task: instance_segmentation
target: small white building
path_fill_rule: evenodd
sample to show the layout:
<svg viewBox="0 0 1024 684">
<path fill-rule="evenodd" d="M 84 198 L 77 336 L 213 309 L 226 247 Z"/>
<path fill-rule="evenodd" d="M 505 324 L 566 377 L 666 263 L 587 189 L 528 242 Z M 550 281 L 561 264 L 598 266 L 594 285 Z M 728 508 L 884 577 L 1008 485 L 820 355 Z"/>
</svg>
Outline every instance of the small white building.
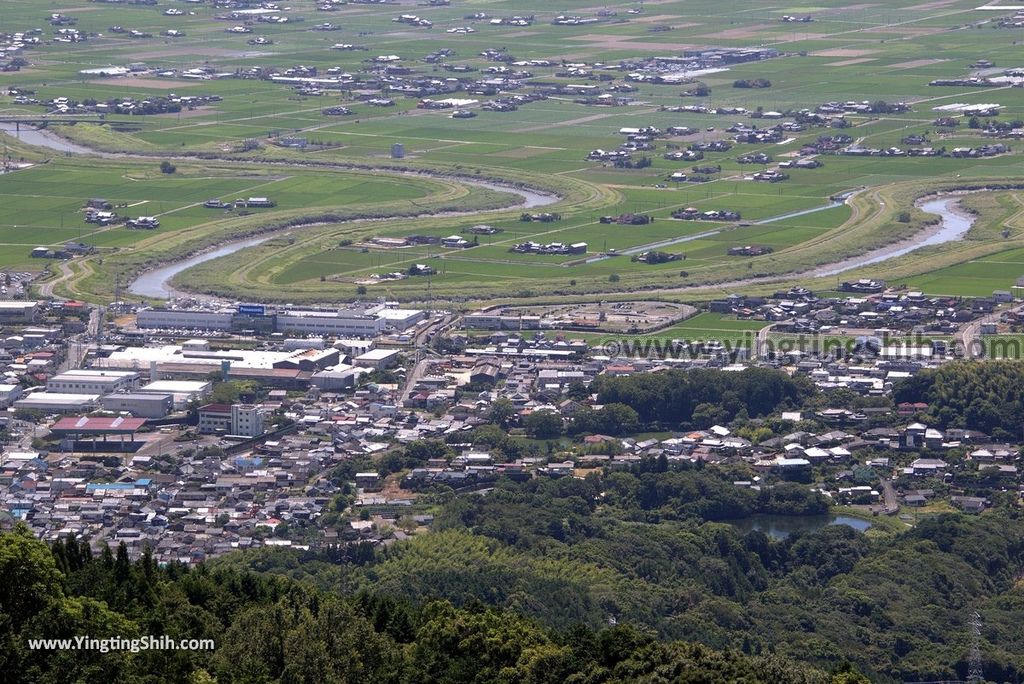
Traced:
<svg viewBox="0 0 1024 684">
<path fill-rule="evenodd" d="M 464 248 L 470 246 L 471 243 L 458 235 L 452 235 L 440 239 L 443 247 L 450 248 Z"/>
<path fill-rule="evenodd" d="M 0 408 L 5 408 L 9 406 L 23 395 L 23 391 L 20 385 L 14 384 L 0 384 Z"/>
</svg>

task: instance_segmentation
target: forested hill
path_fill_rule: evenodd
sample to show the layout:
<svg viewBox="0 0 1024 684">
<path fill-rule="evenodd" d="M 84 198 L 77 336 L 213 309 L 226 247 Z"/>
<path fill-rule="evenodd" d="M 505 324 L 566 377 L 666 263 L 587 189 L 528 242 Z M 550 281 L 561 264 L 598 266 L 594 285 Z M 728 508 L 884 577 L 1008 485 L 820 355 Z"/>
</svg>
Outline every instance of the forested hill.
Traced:
<svg viewBox="0 0 1024 684">
<path fill-rule="evenodd" d="M 1018 625 L 1024 591 L 1017 581 L 1024 569 L 1024 526 L 1015 509 L 974 516 L 946 514 L 923 520 L 908 531 L 867 535 L 839 525 L 780 540 L 717 522 L 732 513 L 812 513 L 822 509 L 816 494 L 798 485 L 779 485 L 756 494 L 731 486 L 728 473 L 707 468 L 668 472 L 612 473 L 583 479 L 535 480 L 520 484 L 504 481 L 486 495 L 459 496 L 446 503 L 435 519 L 435 531 L 370 554 L 340 549 L 305 553 L 277 549 L 231 555 L 214 562 L 215 567 L 248 568 L 307 580 L 326 590 L 349 594 L 367 591 L 421 605 L 439 597 L 461 607 L 485 603 L 528 616 L 553 629 L 569 632 L 581 623 L 594 630 L 614 620 L 651 629 L 663 640 L 681 640 L 758 655 L 770 654 L 828 671 L 849 661 L 874 682 L 939 681 L 966 678 L 970 647 L 969 615 L 976 609 L 984 622 L 981 644 L 985 674 L 992 682 L 1016 681 L 1024 669 L 1024 639 Z"/>
<path fill-rule="evenodd" d="M 860 684 L 868 681 L 848 669 L 830 674 L 776 657 L 751 656 L 677 641 L 667 643 L 632 625 L 595 631 L 581 626 L 560 633 L 545 628 L 511 611 L 475 606 L 456 608 L 443 600 L 414 604 L 386 597 L 346 597 L 312 588 L 286 578 L 229 569 L 157 567 L 147 555 L 132 563 L 123 547 L 94 558 L 85 545 L 69 540 L 49 548 L 22 528 L 0 535 L 0 659 L 4 682 L 34 684 L 78 682 L 226 684 L 230 682 L 441 684 L 475 683 L 540 684 L 687 683 Z M 29 638 L 70 638 L 81 635 L 97 638 L 154 635 L 215 640 L 213 651 L 142 650 L 138 651 L 29 650 Z"/>
<path fill-rule="evenodd" d="M 942 427 L 966 427 L 987 432 L 1000 439 L 1017 439 L 1024 433 L 1024 365 L 1016 361 L 995 361 L 981 364 L 965 362 L 951 363 L 923 371 L 898 384 L 894 389 L 894 401 L 899 402 L 925 402 L 929 407 L 924 419 L 930 424 Z"/>
<path fill-rule="evenodd" d="M 841 525 L 775 542 L 757 531 L 742 535 L 729 525 L 675 521 L 640 525 L 626 521 L 603 523 L 554 505 L 542 510 L 567 517 L 560 532 L 546 515 L 526 517 L 533 500 L 505 495 L 468 500 L 443 523 L 446 529 L 388 550 L 353 557 L 339 551 L 299 554 L 293 551 L 244 552 L 198 568 L 158 567 L 147 554 L 132 563 L 124 547 L 93 557 L 84 544 L 68 540 L 49 548 L 22 529 L 0 535 L 0 659 L 8 682 L 387 682 L 391 683 L 530 682 L 612 683 L 617 682 L 889 682 L 961 679 L 966 675 L 971 639 L 966 619 L 975 609 L 983 616 L 982 657 L 988 681 L 1017 681 L 1024 645 L 1018 623 L 1023 598 L 1018 582 L 1024 563 L 1024 525 L 1010 514 L 937 516 L 904 533 L 872 539 Z M 32 651 L 27 639 L 74 637 L 135 637 L 145 635 L 214 639 L 214 651 Z"/>
<path fill-rule="evenodd" d="M 792 377 L 776 370 L 760 368 L 748 368 L 739 373 L 724 373 L 707 369 L 680 370 L 676 369 L 657 373 L 644 373 L 621 377 L 602 375 L 597 378 L 590 389 L 598 393 L 598 399 L 601 404 L 622 403 L 634 409 L 642 422 L 674 426 L 693 421 L 710 424 L 715 421 L 729 423 L 742 411 L 749 416 L 763 416 L 786 406 L 797 406 L 816 392 L 814 386 L 806 377 L 798 376 Z"/>
</svg>

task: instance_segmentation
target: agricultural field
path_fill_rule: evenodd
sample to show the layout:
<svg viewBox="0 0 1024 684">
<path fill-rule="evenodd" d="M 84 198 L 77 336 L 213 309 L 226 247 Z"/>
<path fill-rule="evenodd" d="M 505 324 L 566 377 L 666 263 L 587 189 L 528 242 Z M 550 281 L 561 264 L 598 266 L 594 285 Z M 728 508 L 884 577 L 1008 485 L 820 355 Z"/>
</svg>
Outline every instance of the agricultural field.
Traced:
<svg viewBox="0 0 1024 684">
<path fill-rule="evenodd" d="M 102 301 L 111 297 L 115 275 L 129 283 L 151 267 L 259 232 L 274 238 L 177 273 L 172 289 L 251 300 L 324 302 L 376 295 L 421 302 L 427 291 L 458 306 L 504 301 L 628 296 L 641 291 L 680 301 L 705 300 L 736 290 L 772 292 L 797 283 L 830 290 L 846 279 L 872 276 L 937 294 L 980 295 L 1012 288 L 1024 274 L 1024 179 L 1015 129 L 1024 129 L 1024 88 L 1015 87 L 1022 30 L 999 25 L 1016 12 L 974 0 L 910 1 L 850 5 L 832 0 L 807 7 L 702 0 L 612 3 L 601 7 L 578 0 L 559 5 L 501 0 L 452 0 L 448 4 L 291 2 L 286 6 L 161 0 L 154 5 L 86 1 L 8 0 L 0 16 L 0 33 L 38 36 L 39 42 L 0 59 L 11 67 L 0 74 L 0 121 L 6 129 L 45 125 L 46 131 L 1 133 L 9 160 L 31 164 L 0 175 L 0 267 L 49 268 L 58 294 Z M 974 223 L 964 235 L 889 259 L 858 263 L 859 256 L 914 244 L 936 219 L 914 206 L 928 192 L 999 187 L 999 191 L 965 196 Z M 96 196 L 161 219 L 156 233 L 84 224 L 82 206 Z M 204 200 L 270 196 L 277 205 L 242 215 L 203 208 Z M 623 129 L 657 129 L 647 148 L 630 150 L 628 164 L 592 157 L 628 142 Z M 96 250 L 62 267 L 28 257 L 34 247 L 57 249 L 72 241 Z M 739 220 L 679 220 L 671 214 L 684 209 L 738 212 Z M 1004 145 L 986 156 L 953 153 L 954 149 Z M 624 214 L 647 217 L 643 225 L 601 222 Z M 472 242 L 465 248 L 447 247 L 439 240 L 456 234 Z M 523 213 L 557 213 L 551 222 L 520 220 Z M 783 182 L 758 182 L 755 173 L 786 173 Z M 512 249 L 529 242 L 557 246 L 544 252 Z M 445 109 L 419 105 L 446 97 L 460 100 Z M 900 150 L 900 154 L 838 154 L 850 150 Z M 665 158 L 698 147 L 701 159 Z M 833 147 L 820 146 L 823 135 L 849 138 Z M 424 267 L 429 276 L 389 277 Z M 522 97 L 508 112 L 490 106 Z M 780 127 L 776 137 L 741 136 Z M 909 156 L 913 148 L 936 150 L 936 156 Z M 85 39 L 57 41 L 70 28 Z M 173 102 L 164 113 L 135 113 Z M 585 254 L 556 248 L 584 243 Z M 175 173 L 160 173 L 161 161 L 173 162 Z M 421 238 L 407 246 L 392 246 L 409 235 Z M 652 251 L 665 260 L 645 263 Z M 472 233 L 482 223 L 495 231 Z"/>
<path fill-rule="evenodd" d="M 726 345 L 733 350 L 747 349 L 751 351 L 756 348 L 757 333 L 766 325 L 763 321 L 738 320 L 734 315 L 703 312 L 672 326 L 643 334 L 623 334 L 607 332 L 568 330 L 544 331 L 548 337 L 571 339 L 582 339 L 612 355 L 646 349 L 652 352 L 656 349 L 647 345 L 662 345 L 661 350 L 670 350 L 669 344 L 676 340 L 696 346 L 711 343 Z"/>
</svg>

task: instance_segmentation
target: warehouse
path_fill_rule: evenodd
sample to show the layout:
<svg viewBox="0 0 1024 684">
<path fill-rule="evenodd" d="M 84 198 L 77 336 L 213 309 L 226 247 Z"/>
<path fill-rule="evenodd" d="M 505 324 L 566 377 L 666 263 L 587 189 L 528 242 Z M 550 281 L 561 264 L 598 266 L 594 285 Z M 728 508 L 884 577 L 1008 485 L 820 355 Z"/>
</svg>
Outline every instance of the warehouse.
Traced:
<svg viewBox="0 0 1024 684">
<path fill-rule="evenodd" d="M 51 413 L 77 413 L 92 410 L 97 404 L 99 400 L 99 395 L 64 393 L 58 393 L 43 391 L 31 393 L 14 402 L 14 408 L 21 409 L 36 410 Z"/>
<path fill-rule="evenodd" d="M 100 395 L 131 390 L 137 387 L 139 380 L 139 373 L 130 371 L 78 369 L 73 369 L 54 376 L 47 381 L 47 392 Z"/>
<path fill-rule="evenodd" d="M 311 384 L 321 390 L 330 392 L 342 390 L 354 387 L 360 375 L 368 371 L 364 368 L 357 368 L 343 364 L 331 369 L 312 374 Z"/>
<path fill-rule="evenodd" d="M 39 302 L 33 301 L 0 301 L 0 323 L 30 323 L 34 321 L 39 311 Z"/>
<path fill-rule="evenodd" d="M 400 353 L 398 350 L 388 349 L 374 349 L 356 357 L 353 361 L 354 365 L 375 369 L 384 369 L 393 367 L 398 364 Z"/>
<path fill-rule="evenodd" d="M 202 399 L 211 392 L 211 382 L 197 381 L 157 380 L 142 387 L 138 392 L 152 394 L 170 394 L 173 398 L 174 409 L 183 409 L 190 401 Z"/>
<path fill-rule="evenodd" d="M 428 318 L 426 310 L 412 309 L 386 308 L 378 312 L 378 316 L 384 320 L 386 327 L 401 331 L 405 330 Z"/>
<path fill-rule="evenodd" d="M 136 324 L 139 329 L 178 329 L 201 330 L 230 330 L 232 326 L 233 311 L 223 311 L 190 310 L 180 309 L 143 309 L 138 312 Z"/>
<path fill-rule="evenodd" d="M 132 392 L 134 393 L 125 393 L 109 394 L 101 398 L 101 405 L 106 411 L 127 412 L 137 417 L 144 418 L 158 419 L 167 416 L 173 409 L 173 398 L 171 394 Z"/>
<path fill-rule="evenodd" d="M 381 334 L 385 327 L 385 321 L 374 313 L 369 315 L 365 309 L 344 309 L 336 311 L 305 310 L 286 313 L 278 313 L 276 317 L 276 331 L 281 332 L 308 334 L 323 334 L 339 336 L 373 337 Z"/>
<path fill-rule="evenodd" d="M 167 378 L 173 375 L 168 369 L 180 369 L 184 367 L 194 367 L 197 373 L 207 375 L 212 372 L 221 372 L 225 362 L 232 368 L 258 368 L 271 369 L 278 363 L 292 357 L 302 352 L 284 352 L 240 349 L 203 351 L 189 351 L 178 345 L 165 345 L 146 347 L 127 347 L 114 351 L 108 357 L 95 360 L 97 364 L 102 364 L 102 368 L 151 368 L 156 363 L 158 378 Z"/>
<path fill-rule="evenodd" d="M 244 304 L 233 310 L 145 309 L 138 312 L 136 325 L 141 329 L 206 330 L 256 329 L 304 335 L 328 335 L 342 337 L 376 337 L 388 329 L 404 330 L 425 319 L 428 313 L 424 310 L 404 309 L 377 304 L 339 309 L 271 310 L 261 305 Z"/>
</svg>

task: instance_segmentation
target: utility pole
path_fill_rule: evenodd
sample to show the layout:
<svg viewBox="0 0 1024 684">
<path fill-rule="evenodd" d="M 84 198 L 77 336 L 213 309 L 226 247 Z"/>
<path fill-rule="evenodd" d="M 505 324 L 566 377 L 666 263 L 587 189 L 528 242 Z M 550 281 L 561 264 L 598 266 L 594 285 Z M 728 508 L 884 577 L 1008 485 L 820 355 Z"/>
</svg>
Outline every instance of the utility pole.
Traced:
<svg viewBox="0 0 1024 684">
<path fill-rule="evenodd" d="M 434 310 L 433 304 L 432 291 L 432 279 L 430 271 L 428 269 L 427 276 L 427 286 L 428 306 L 428 310 L 432 315 Z"/>
<path fill-rule="evenodd" d="M 102 335 L 105 312 L 105 308 L 100 305 L 97 309 L 97 322 L 95 334 L 95 343 L 98 347 L 102 342 Z"/>
</svg>

